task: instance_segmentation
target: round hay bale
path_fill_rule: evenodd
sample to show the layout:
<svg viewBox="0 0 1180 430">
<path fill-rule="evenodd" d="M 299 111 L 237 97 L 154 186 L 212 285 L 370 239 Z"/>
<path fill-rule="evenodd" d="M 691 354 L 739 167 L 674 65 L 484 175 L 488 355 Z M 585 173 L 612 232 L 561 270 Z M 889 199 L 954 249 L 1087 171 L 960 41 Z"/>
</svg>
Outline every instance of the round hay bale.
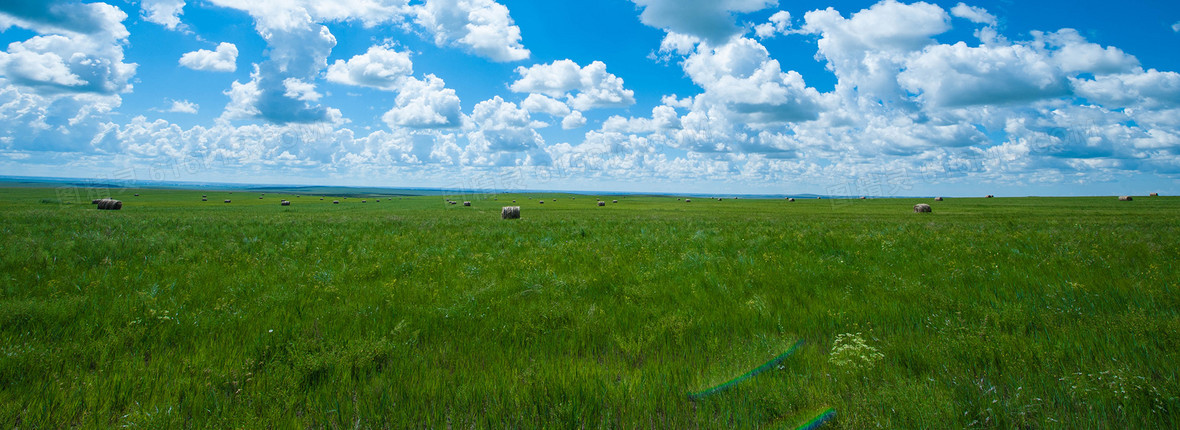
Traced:
<svg viewBox="0 0 1180 430">
<path fill-rule="evenodd" d="M 932 213 L 932 208 L 930 205 L 926 204 L 916 204 L 913 209 L 915 213 Z"/>
<path fill-rule="evenodd" d="M 539 200 L 539 204 L 544 204 L 545 202 L 543 200 Z"/>
<path fill-rule="evenodd" d="M 507 206 L 502 208 L 502 219 L 520 219 L 520 206 Z"/>
<path fill-rule="evenodd" d="M 325 199 L 321 197 L 319 200 L 323 201 Z"/>
<path fill-rule="evenodd" d="M 864 196 L 861 196 L 860 198 L 861 200 L 865 200 L 868 198 Z"/>
<path fill-rule="evenodd" d="M 122 202 L 120 201 L 107 198 L 108 199 L 100 199 L 96 206 L 100 210 L 120 210 L 122 207 Z"/>
<path fill-rule="evenodd" d="M 449 204 L 451 205 L 455 205 L 458 203 L 454 201 L 450 201 Z"/>
<path fill-rule="evenodd" d="M 687 203 L 691 203 L 691 199 L 684 199 L 684 202 Z"/>
<path fill-rule="evenodd" d="M 612 203 L 617 204 L 618 202 L 617 198 L 616 200 L 612 200 Z"/>
<path fill-rule="evenodd" d="M 795 198 L 788 198 L 788 201 L 791 202 L 795 202 Z"/>
<path fill-rule="evenodd" d="M 471 202 L 469 201 L 464 201 L 462 206 L 469 207 L 471 206 Z"/>
<path fill-rule="evenodd" d="M 139 193 L 135 193 L 134 196 L 137 197 L 141 195 Z"/>
<path fill-rule="evenodd" d="M 516 203 L 516 200 L 512 200 L 512 203 Z"/>
<path fill-rule="evenodd" d="M 605 201 L 597 201 L 597 206 L 599 206 L 601 207 L 606 205 Z"/>
<path fill-rule="evenodd" d="M 1121 196 L 1117 199 L 1119 199 L 1119 201 L 1133 201 L 1133 198 L 1130 196 Z"/>
<path fill-rule="evenodd" d="M 224 199 L 224 203 L 231 203 L 231 200 L 230 199 L 226 199 L 225 201 Z"/>
<path fill-rule="evenodd" d="M 206 202 L 209 200 L 206 198 L 202 198 L 203 203 L 204 202 Z"/>
<path fill-rule="evenodd" d="M 990 195 L 990 194 L 985 197 L 987 198 L 994 198 L 994 195 Z"/>
<path fill-rule="evenodd" d="M 367 201 L 366 200 L 362 200 L 362 203 L 367 203 Z"/>
<path fill-rule="evenodd" d="M 202 195 L 202 198 L 207 198 L 207 195 Z"/>
<path fill-rule="evenodd" d="M 1157 193 L 1150 193 L 1149 196 L 1152 197 L 1157 197 L 1160 195 Z"/>
<path fill-rule="evenodd" d="M 942 197 L 936 197 L 935 200 L 939 202 L 944 201 L 944 198 Z"/>
<path fill-rule="evenodd" d="M 290 206 L 291 202 L 286 200 L 282 200 L 281 202 L 281 206 Z"/>
<path fill-rule="evenodd" d="M 334 200 L 333 199 L 332 204 L 338 204 L 341 202 L 338 200 Z"/>
<path fill-rule="evenodd" d="M 718 201 L 723 201 L 723 198 L 717 198 Z"/>
</svg>

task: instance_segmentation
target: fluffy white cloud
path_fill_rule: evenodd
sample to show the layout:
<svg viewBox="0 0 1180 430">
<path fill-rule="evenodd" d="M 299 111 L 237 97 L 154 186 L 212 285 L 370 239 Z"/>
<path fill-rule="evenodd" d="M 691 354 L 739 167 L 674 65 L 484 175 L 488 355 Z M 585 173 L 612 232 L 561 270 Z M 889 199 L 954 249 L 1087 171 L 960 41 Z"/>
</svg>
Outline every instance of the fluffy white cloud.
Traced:
<svg viewBox="0 0 1180 430">
<path fill-rule="evenodd" d="M 938 45 L 927 48 L 921 55 L 907 63 L 906 69 L 897 78 L 907 90 L 918 94 L 920 99 L 930 104 L 947 107 L 1024 102 L 1066 96 L 1070 90 L 1065 76 L 1047 56 L 1027 46 L 1017 45 L 998 47 L 970 47 L 960 42 L 954 45 Z"/>
<path fill-rule="evenodd" d="M 869 102 L 876 101 L 894 102 L 904 98 L 896 80 L 896 72 L 901 69 L 906 55 L 935 43 L 933 36 L 946 32 L 950 27 L 948 14 L 938 6 L 923 2 L 904 4 L 891 0 L 885 0 L 846 18 L 833 8 L 807 12 L 804 17 L 803 31 L 821 35 L 817 45 L 819 56 L 828 62 L 827 67 L 835 73 L 838 79 L 838 90 L 846 97 L 859 97 Z"/>
<path fill-rule="evenodd" d="M 71 4 L 57 2 L 5 3 L 0 6 L 0 18 L 9 24 L 29 29 L 40 34 L 26 40 L 10 43 L 6 52 L 0 52 L 0 73 L 11 83 L 38 89 L 46 94 L 59 92 L 113 94 L 128 92 L 132 87 L 130 82 L 137 68 L 136 63 L 124 63 L 123 45 L 129 34 L 122 23 L 128 16 L 119 9 L 105 3 Z"/>
<path fill-rule="evenodd" d="M 317 101 L 323 96 L 315 91 L 315 84 L 295 78 L 288 78 L 283 81 L 283 86 L 285 89 L 284 96 L 297 100 L 311 102 Z"/>
<path fill-rule="evenodd" d="M 183 8 L 185 5 L 185 0 L 140 0 L 140 6 L 144 20 L 161 25 L 171 30 L 175 30 L 181 27 L 181 22 L 179 17 L 183 12 Z"/>
<path fill-rule="evenodd" d="M 346 61 L 338 60 L 328 68 L 326 78 L 330 81 L 347 85 L 364 86 L 387 90 L 396 90 L 400 85 L 402 80 L 413 73 L 413 65 L 409 53 L 396 51 L 387 46 L 375 46 L 370 47 L 364 54 L 357 55 Z"/>
<path fill-rule="evenodd" d="M 599 61 L 595 61 L 585 67 L 581 67 L 571 60 L 559 60 L 549 64 L 538 64 L 528 68 L 520 67 L 515 70 L 522 77 L 509 86 L 512 91 L 522 93 L 537 93 L 552 97 L 565 97 L 570 107 L 577 110 L 586 110 L 607 107 L 624 107 L 635 103 L 633 91 L 625 88 L 622 79 L 606 71 L 606 65 Z"/>
<path fill-rule="evenodd" d="M 451 128 L 459 126 L 461 121 L 460 100 L 453 89 L 446 88 L 443 80 L 433 75 L 426 75 L 424 79 L 406 78 L 395 101 L 395 107 L 383 115 L 383 120 L 391 127 L 405 127 L 417 129 L 428 129 Z"/>
<path fill-rule="evenodd" d="M 231 98 L 220 118 L 226 120 L 244 120 L 259 119 L 278 124 L 288 124 L 333 123 L 342 120 L 339 110 L 312 104 L 319 98 L 313 87 L 296 78 L 287 78 L 276 82 L 273 73 L 267 76 L 260 65 L 256 65 L 250 81 L 242 83 L 235 80 L 225 94 Z"/>
<path fill-rule="evenodd" d="M 203 49 L 183 54 L 179 61 L 180 65 L 196 70 L 222 72 L 232 72 L 236 71 L 236 62 L 239 51 L 233 43 L 222 42 L 217 47 L 215 51 L 211 51 Z"/>
<path fill-rule="evenodd" d="M 962 18 L 978 24 L 995 25 L 999 22 L 996 17 L 987 12 L 987 10 L 979 7 L 970 6 L 960 2 L 951 9 L 951 14 L 956 17 Z"/>
<path fill-rule="evenodd" d="M 1056 32 L 1045 34 L 1038 32 L 1032 32 L 1035 37 L 1033 44 L 1038 45 L 1044 43 L 1049 49 L 1052 58 L 1065 73 L 1086 73 L 1099 74 L 1124 73 L 1137 69 L 1139 65 L 1138 60 L 1115 47 L 1104 47 L 1087 41 L 1074 29 L 1063 29 Z"/>
<path fill-rule="evenodd" d="M 1124 108 L 1128 107 L 1152 109 L 1169 109 L 1180 108 L 1180 73 L 1172 72 L 1163 72 L 1152 69 L 1151 70 L 1115 75 L 1099 76 L 1092 79 L 1075 79 L 1073 83 L 1077 93 L 1091 102 L 1112 108 Z"/>
<path fill-rule="evenodd" d="M 579 128 L 585 126 L 587 122 L 587 120 L 580 111 L 573 111 L 562 119 L 562 128 L 567 130 Z"/>
<path fill-rule="evenodd" d="M 185 100 L 173 100 L 171 106 L 165 111 L 173 113 L 181 113 L 198 114 L 199 106 L 195 103 Z"/>
<path fill-rule="evenodd" d="M 769 18 L 769 22 L 755 26 L 755 34 L 760 38 L 764 39 L 774 37 L 779 34 L 787 34 L 791 29 L 791 17 L 789 12 L 785 11 L 778 11 Z"/>
<path fill-rule="evenodd" d="M 469 143 L 463 154 L 464 162 L 471 165 L 498 166 L 549 164 L 550 160 L 548 155 L 543 149 L 545 139 L 534 129 L 548 126 L 546 124 L 533 121 L 528 111 L 521 108 L 496 96 L 492 99 L 481 102 L 475 106 L 470 117 L 472 130 L 466 136 Z"/>
<path fill-rule="evenodd" d="M 434 35 L 435 43 L 440 46 L 457 45 L 477 55 L 499 62 L 509 62 L 527 59 L 531 53 L 521 43 L 520 28 L 514 24 L 507 7 L 493 0 L 429 0 L 414 9 L 416 22 Z"/>
<path fill-rule="evenodd" d="M 227 110 L 226 118 L 241 118 L 243 114 L 253 112 L 252 118 L 279 124 L 325 122 L 336 121 L 337 110 L 311 103 L 310 94 L 289 91 L 286 84 L 291 78 L 306 82 L 318 77 L 327 66 L 327 59 L 337 42 L 335 36 L 320 22 L 335 21 L 358 21 L 367 26 L 401 22 L 409 7 L 405 1 L 351 0 L 340 2 L 323 2 L 312 0 L 295 0 L 280 2 L 263 2 L 252 0 L 210 0 L 215 5 L 246 11 L 255 21 L 255 28 L 267 43 L 267 60 L 260 64 L 252 76 L 251 87 L 231 88 L 229 94 L 239 94 L 243 88 L 252 88 L 258 95 L 251 97 L 232 98 Z M 288 94 L 302 94 L 304 99 L 297 99 Z M 252 106 L 242 106 L 247 101 L 256 103 Z"/>
<path fill-rule="evenodd" d="M 643 9 L 639 17 L 644 24 L 672 32 L 694 36 L 715 43 L 723 43 L 729 38 L 742 31 L 735 23 L 734 13 L 749 13 L 777 5 L 777 0 L 632 0 L 635 4 Z"/>
<path fill-rule="evenodd" d="M 565 103 L 541 94 L 531 93 L 522 103 L 520 106 L 531 113 L 544 113 L 553 116 L 565 116 L 571 113 L 570 109 Z"/>
<path fill-rule="evenodd" d="M 807 87 L 801 75 L 794 71 L 782 72 L 779 62 L 771 58 L 766 48 L 752 39 L 734 38 L 724 45 L 713 47 L 706 43 L 699 46 L 697 51 L 686 59 L 683 64 L 684 69 L 692 81 L 704 89 L 705 93 L 697 97 L 697 103 L 705 103 L 703 110 L 710 106 L 719 105 L 741 117 L 741 121 L 757 124 L 766 124 L 815 120 L 822 108 L 821 96 L 815 89 Z"/>
<path fill-rule="evenodd" d="M 1174 24 L 1173 24 L 1171 28 L 1176 32 L 1180 32 L 1180 21 L 1179 21 Z"/>
</svg>

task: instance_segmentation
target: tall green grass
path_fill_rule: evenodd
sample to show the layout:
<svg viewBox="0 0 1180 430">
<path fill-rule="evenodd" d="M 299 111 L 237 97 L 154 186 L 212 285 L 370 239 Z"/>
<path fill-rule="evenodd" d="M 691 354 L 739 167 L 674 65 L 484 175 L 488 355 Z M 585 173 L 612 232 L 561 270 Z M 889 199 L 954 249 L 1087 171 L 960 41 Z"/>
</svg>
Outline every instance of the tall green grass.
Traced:
<svg viewBox="0 0 1180 430">
<path fill-rule="evenodd" d="M 1175 428 L 1180 425 L 1180 355 L 1180 199 L 1065 198 L 829 201 L 717 200 L 627 196 L 600 208 L 592 196 L 508 195 L 469 198 L 473 207 L 444 205 L 443 197 L 353 198 L 332 206 L 330 198 L 237 192 L 139 190 L 120 211 L 98 211 L 88 202 L 53 201 L 53 189 L 0 189 L 0 368 L 0 427 L 459 427 L 758 428 L 775 423 L 804 421 L 829 406 L 838 411 L 831 428 Z M 690 401 L 688 394 L 716 386 L 779 355 L 801 338 L 806 344 L 774 368 L 716 395 Z M 498 212 L 516 198 L 523 219 L 503 222 Z M 934 214 L 913 214 L 910 207 L 920 201 L 933 204 Z"/>
</svg>

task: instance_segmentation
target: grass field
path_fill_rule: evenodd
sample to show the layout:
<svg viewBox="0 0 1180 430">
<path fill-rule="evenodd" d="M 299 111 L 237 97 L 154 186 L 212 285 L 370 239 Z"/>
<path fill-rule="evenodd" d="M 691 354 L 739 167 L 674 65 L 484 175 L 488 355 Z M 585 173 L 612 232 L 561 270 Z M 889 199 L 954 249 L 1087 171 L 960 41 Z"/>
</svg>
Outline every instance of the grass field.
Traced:
<svg viewBox="0 0 1180 430">
<path fill-rule="evenodd" d="M 0 188 L 0 428 L 116 427 L 605 428 L 792 428 L 831 406 L 838 413 L 824 428 L 1180 428 L 1180 198 L 1057 198 L 821 200 L 728 200 L 625 196 L 597 208 L 595 196 L 531 195 L 470 196 L 472 207 L 445 205 L 441 197 L 326 198 L 240 192 L 145 190 L 121 193 L 122 211 L 99 211 L 87 201 L 60 201 L 52 189 Z M 788 350 L 800 339 L 804 345 L 769 370 L 701 399 L 687 396 L 746 373 Z M 523 219 L 501 221 L 500 208 L 516 198 Z M 933 214 L 913 214 L 917 202 L 932 203 Z"/>
</svg>

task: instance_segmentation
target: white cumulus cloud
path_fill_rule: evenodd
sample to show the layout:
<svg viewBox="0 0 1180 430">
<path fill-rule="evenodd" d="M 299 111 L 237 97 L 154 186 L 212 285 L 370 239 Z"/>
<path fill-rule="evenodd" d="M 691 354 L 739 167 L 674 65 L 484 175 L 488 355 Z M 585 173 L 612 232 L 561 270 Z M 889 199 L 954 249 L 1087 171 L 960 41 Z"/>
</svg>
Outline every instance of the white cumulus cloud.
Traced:
<svg viewBox="0 0 1180 430">
<path fill-rule="evenodd" d="M 760 38 L 765 39 L 774 37 L 779 34 L 787 34 L 791 29 L 791 16 L 789 12 L 785 11 L 778 11 L 769 18 L 769 22 L 760 24 L 754 27 L 756 35 Z"/>
<path fill-rule="evenodd" d="M 183 12 L 183 8 L 185 5 L 185 0 L 140 0 L 140 6 L 144 20 L 161 25 L 170 30 L 176 30 L 183 27 L 179 17 Z"/>
<path fill-rule="evenodd" d="M 385 46 L 372 46 L 363 54 L 357 55 L 346 61 L 338 60 L 328 68 L 326 78 L 330 81 L 343 84 L 357 86 L 364 86 L 386 90 L 394 90 L 398 88 L 402 80 L 413 73 L 413 65 L 408 52 L 400 52 Z"/>
<path fill-rule="evenodd" d="M 951 9 L 951 14 L 956 17 L 963 18 L 978 24 L 996 25 L 998 21 L 996 17 L 983 8 L 966 5 L 965 3 L 960 2 Z"/>
<path fill-rule="evenodd" d="M 576 110 L 586 110 L 607 107 L 624 107 L 635 103 L 633 91 L 625 88 L 622 79 L 606 71 L 606 64 L 596 60 L 583 68 L 569 59 L 556 61 L 550 64 L 538 64 L 528 68 L 520 67 L 515 70 L 521 77 L 509 86 L 512 91 L 520 93 L 536 93 L 555 98 L 565 97 L 569 106 Z"/>
<path fill-rule="evenodd" d="M 222 42 L 217 46 L 215 51 L 202 49 L 186 53 L 182 55 L 179 61 L 180 65 L 196 70 L 222 72 L 231 72 L 236 71 L 236 60 L 239 53 L 237 47 L 233 43 Z"/>
<path fill-rule="evenodd" d="M 395 101 L 395 107 L 384 114 L 383 119 L 390 127 L 404 127 L 418 129 L 435 129 L 459 127 L 461 120 L 460 100 L 453 89 L 447 88 L 443 80 L 433 75 L 426 75 L 422 81 L 411 77 L 404 80 Z"/>
<path fill-rule="evenodd" d="M 187 100 L 173 100 L 171 106 L 165 110 L 168 112 L 177 113 L 183 113 L 194 114 L 198 113 L 199 107 L 196 103 L 191 102 Z"/>
<path fill-rule="evenodd" d="M 749 13 L 777 5 L 777 0 L 631 0 L 642 9 L 640 19 L 646 25 L 672 32 L 690 35 L 716 43 L 723 43 L 729 38 L 741 32 L 735 21 L 734 13 Z"/>
<path fill-rule="evenodd" d="M 451 45 L 459 46 L 477 55 L 499 62 L 509 62 L 527 59 L 531 52 L 521 44 L 521 32 L 519 27 L 514 24 L 507 7 L 492 0 L 429 0 L 415 8 L 416 22 L 434 35 L 435 43 L 440 46 Z"/>
</svg>

